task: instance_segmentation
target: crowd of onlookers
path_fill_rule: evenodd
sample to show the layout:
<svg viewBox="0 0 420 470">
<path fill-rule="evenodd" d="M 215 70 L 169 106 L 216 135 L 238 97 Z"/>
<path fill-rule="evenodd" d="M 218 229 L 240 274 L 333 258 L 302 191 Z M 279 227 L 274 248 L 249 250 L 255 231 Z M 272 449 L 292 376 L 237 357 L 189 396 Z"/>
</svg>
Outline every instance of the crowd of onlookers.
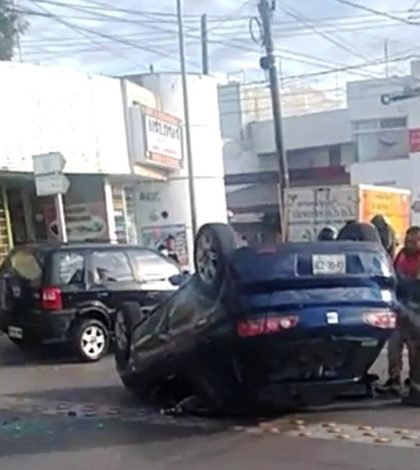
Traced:
<svg viewBox="0 0 420 470">
<path fill-rule="evenodd" d="M 341 240 L 368 241 L 380 243 L 392 259 L 397 277 L 397 294 L 400 290 L 398 286 L 410 283 L 412 292 L 418 290 L 420 300 L 420 227 L 412 226 L 407 230 L 403 247 L 398 251 L 395 231 L 383 216 L 377 214 L 369 224 L 350 220 L 339 232 L 333 227 L 326 227 L 321 230 L 318 236 L 318 240 Z M 399 296 L 400 303 L 398 311 L 397 329 L 388 342 L 388 378 L 384 384 L 376 389 L 380 393 L 388 393 L 400 395 L 402 390 L 402 383 L 401 379 L 403 360 L 403 350 L 406 345 L 409 358 L 409 377 L 403 382 L 409 389 L 409 395 L 403 399 L 410 404 L 420 407 L 420 304 L 407 302 L 407 297 Z"/>
</svg>

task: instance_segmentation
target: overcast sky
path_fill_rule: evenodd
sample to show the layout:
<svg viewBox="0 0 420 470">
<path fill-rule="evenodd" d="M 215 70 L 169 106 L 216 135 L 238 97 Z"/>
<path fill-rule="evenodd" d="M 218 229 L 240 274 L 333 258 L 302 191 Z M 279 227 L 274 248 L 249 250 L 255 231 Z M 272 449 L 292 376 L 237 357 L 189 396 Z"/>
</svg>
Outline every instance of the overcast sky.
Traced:
<svg viewBox="0 0 420 470">
<path fill-rule="evenodd" d="M 21 40 L 22 59 L 28 62 L 68 67 L 84 71 L 115 75 L 144 72 L 153 64 L 155 71 L 179 70 L 175 9 L 175 0 L 30 0 L 15 0 L 17 7 L 27 12 L 30 27 Z M 420 26 L 404 24 L 404 20 L 413 21 L 417 16 L 420 25 L 420 1 L 410 0 L 351 0 L 355 3 L 387 12 L 402 19 L 398 21 L 341 4 L 338 0 L 285 0 L 277 2 L 273 23 L 277 53 L 281 61 L 281 72 L 285 85 L 292 86 L 317 85 L 325 87 L 351 79 L 385 75 L 384 45 L 387 40 L 390 61 L 389 70 L 391 74 L 405 73 L 408 66 L 408 56 L 414 56 L 420 42 Z M 236 74 L 247 80 L 258 80 L 264 77 L 257 65 L 262 48 L 250 38 L 249 17 L 257 15 L 256 0 L 185 0 L 184 4 L 188 65 L 189 71 L 200 71 L 201 60 L 199 38 L 200 14 L 208 14 L 210 64 L 212 72 L 220 77 L 224 74 Z M 355 66 L 376 61 L 376 65 L 362 69 Z M 347 67 L 356 67 L 339 74 L 331 71 Z M 258 25 L 254 20 L 251 29 L 258 38 Z M 413 7 L 419 10 L 415 13 L 408 11 Z"/>
</svg>

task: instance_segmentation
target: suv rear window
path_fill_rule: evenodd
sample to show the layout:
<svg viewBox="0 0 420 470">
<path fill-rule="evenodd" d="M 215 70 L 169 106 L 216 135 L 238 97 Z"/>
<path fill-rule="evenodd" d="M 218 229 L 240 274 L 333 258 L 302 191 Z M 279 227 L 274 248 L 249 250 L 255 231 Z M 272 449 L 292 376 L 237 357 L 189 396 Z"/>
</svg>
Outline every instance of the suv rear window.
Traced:
<svg viewBox="0 0 420 470">
<path fill-rule="evenodd" d="M 24 247 L 18 249 L 11 254 L 9 260 L 11 268 L 20 276 L 29 281 L 34 282 L 40 282 L 42 275 L 42 267 L 33 249 Z"/>
</svg>

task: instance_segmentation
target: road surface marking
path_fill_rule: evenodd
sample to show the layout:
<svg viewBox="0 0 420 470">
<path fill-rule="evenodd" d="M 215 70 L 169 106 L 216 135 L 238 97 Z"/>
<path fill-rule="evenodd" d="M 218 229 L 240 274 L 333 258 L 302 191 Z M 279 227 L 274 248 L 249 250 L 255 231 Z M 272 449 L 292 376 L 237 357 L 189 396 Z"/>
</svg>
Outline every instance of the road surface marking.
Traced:
<svg viewBox="0 0 420 470">
<path fill-rule="evenodd" d="M 294 437 L 302 437 L 326 440 L 338 440 L 356 443 L 383 446 L 403 447 L 415 449 L 420 449 L 420 430 L 416 429 L 403 429 L 387 427 L 363 425 L 358 425 L 338 423 L 318 423 L 314 424 L 306 424 L 304 433 L 298 426 L 293 426 L 284 434 Z"/>
</svg>

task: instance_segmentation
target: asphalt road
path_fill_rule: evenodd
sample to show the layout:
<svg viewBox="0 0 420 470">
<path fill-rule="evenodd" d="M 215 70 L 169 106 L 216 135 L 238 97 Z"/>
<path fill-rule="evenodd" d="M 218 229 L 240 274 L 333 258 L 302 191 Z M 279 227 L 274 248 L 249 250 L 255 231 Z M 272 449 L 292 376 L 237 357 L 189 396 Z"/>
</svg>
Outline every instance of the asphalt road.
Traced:
<svg viewBox="0 0 420 470">
<path fill-rule="evenodd" d="M 0 469 L 11 470 L 75 470 L 176 469 L 189 470 L 241 469 L 324 470 L 345 469 L 418 470 L 420 466 L 420 411 L 402 407 L 397 401 L 369 400 L 344 403 L 319 410 L 313 410 L 297 415 L 279 416 L 253 423 L 192 417 L 174 418 L 163 416 L 156 410 L 146 409 L 132 399 L 119 384 L 111 357 L 93 366 L 73 363 L 55 351 L 29 359 L 21 354 L 4 337 L 0 337 Z"/>
</svg>

